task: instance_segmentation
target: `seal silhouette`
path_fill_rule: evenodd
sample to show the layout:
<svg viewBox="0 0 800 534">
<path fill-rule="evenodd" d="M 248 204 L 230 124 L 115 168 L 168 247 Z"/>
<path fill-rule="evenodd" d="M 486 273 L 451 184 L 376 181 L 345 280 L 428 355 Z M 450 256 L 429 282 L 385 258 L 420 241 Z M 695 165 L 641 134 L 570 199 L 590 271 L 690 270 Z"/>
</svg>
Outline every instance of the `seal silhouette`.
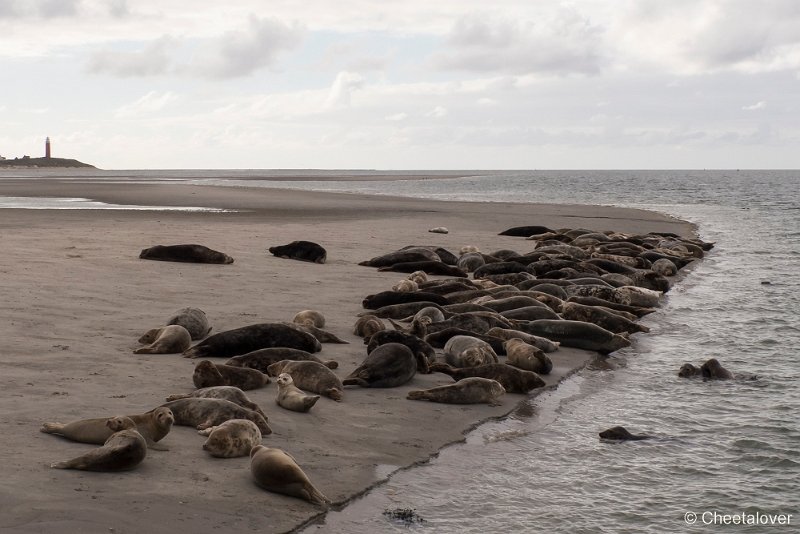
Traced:
<svg viewBox="0 0 800 534">
<path fill-rule="evenodd" d="M 310 241 L 298 240 L 300 241 L 294 241 L 286 245 L 274 246 L 269 248 L 269 252 L 278 257 L 292 259 L 321 264 L 325 263 L 327 256 L 326 250 L 318 244 Z"/>
<path fill-rule="evenodd" d="M 227 400 L 210 398 L 184 398 L 165 403 L 161 406 L 168 408 L 173 412 L 176 425 L 193 426 L 199 431 L 222 423 L 231 419 L 245 419 L 255 422 L 262 434 L 266 435 L 273 433 L 265 417 L 261 414 L 252 410 L 245 408 Z"/>
<path fill-rule="evenodd" d="M 196 263 L 223 264 L 230 264 L 234 262 L 233 258 L 223 253 L 198 244 L 180 244 L 178 245 L 156 245 L 142 250 L 139 256 L 142 259 L 162 261 Z"/>
<path fill-rule="evenodd" d="M 284 360 L 271 365 L 267 368 L 270 376 L 278 376 L 282 373 L 290 374 L 295 385 L 300 389 L 326 396 L 336 401 L 342 401 L 343 386 L 342 381 L 327 367 L 317 362 L 309 361 L 296 361 Z"/>
<path fill-rule="evenodd" d="M 313 353 L 321 351 L 321 344 L 313 335 L 283 323 L 260 323 L 214 334 L 185 351 L 183 355 L 190 358 L 207 357 L 225 357 L 229 358 L 264 348 L 277 347 L 289 347 Z"/>
</svg>

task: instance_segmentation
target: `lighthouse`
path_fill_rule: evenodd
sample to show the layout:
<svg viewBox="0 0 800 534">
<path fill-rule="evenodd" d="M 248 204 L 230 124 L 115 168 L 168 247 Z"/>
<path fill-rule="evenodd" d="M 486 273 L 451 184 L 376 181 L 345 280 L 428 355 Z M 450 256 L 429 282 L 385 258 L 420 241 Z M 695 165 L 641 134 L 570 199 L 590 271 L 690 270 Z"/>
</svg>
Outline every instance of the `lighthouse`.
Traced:
<svg viewBox="0 0 800 534">
<path fill-rule="evenodd" d="M 46 137 L 45 146 L 45 158 L 51 158 L 51 146 L 49 137 Z"/>
</svg>

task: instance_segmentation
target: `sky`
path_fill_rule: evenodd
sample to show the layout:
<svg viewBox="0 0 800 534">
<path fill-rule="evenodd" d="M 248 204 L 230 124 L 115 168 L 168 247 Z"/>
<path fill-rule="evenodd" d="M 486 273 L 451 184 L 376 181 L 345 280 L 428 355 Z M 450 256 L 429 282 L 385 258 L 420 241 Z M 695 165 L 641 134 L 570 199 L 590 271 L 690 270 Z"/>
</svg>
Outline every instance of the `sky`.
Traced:
<svg viewBox="0 0 800 534">
<path fill-rule="evenodd" d="M 412 169 L 607 169 L 800 168 L 800 0 L 492 0 L 300 0 L 169 0 L 0 0 L 0 156 L 44 155 L 44 137 L 51 137 L 54 157 L 75 158 L 106 169 L 255 168 Z"/>
</svg>

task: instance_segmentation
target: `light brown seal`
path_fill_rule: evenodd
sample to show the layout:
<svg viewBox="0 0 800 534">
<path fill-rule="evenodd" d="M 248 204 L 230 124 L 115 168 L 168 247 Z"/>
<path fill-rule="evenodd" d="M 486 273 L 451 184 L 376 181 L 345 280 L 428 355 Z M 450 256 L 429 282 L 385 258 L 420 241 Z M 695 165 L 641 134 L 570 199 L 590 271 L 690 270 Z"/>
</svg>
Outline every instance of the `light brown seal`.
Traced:
<svg viewBox="0 0 800 534">
<path fill-rule="evenodd" d="M 139 343 L 149 343 L 148 346 L 133 350 L 137 354 L 164 354 L 181 353 L 190 347 L 192 338 L 189 332 L 183 326 L 177 325 L 170 325 L 156 329 L 151 329 L 139 338 Z"/>
<path fill-rule="evenodd" d="M 379 318 L 371 314 L 360 317 L 355 323 L 353 331 L 354 335 L 360 336 L 367 339 L 377 332 L 386 329 L 385 325 Z"/>
<path fill-rule="evenodd" d="M 517 338 L 513 338 L 505 341 L 504 346 L 508 357 L 506 363 L 515 367 L 540 374 L 549 374 L 553 366 L 552 361 L 547 357 L 543 351 L 534 346 L 527 343 L 521 339 Z"/>
<path fill-rule="evenodd" d="M 121 471 L 133 469 L 146 458 L 147 450 L 147 443 L 140 433 L 135 430 L 136 425 L 130 418 L 123 416 L 117 416 L 106 420 L 106 425 L 112 433 L 104 443 L 102 447 L 97 448 L 85 454 L 70 460 L 54 463 L 50 467 L 60 469 L 73 469 L 93 471 Z"/>
<path fill-rule="evenodd" d="M 392 287 L 392 291 L 399 292 L 413 292 L 418 290 L 419 288 L 417 283 L 411 280 L 403 279 L 393 286 Z"/>
<path fill-rule="evenodd" d="M 198 431 L 199 435 L 209 436 L 202 448 L 212 456 L 222 458 L 230 458 L 244 456 L 248 456 L 251 448 L 261 443 L 262 435 L 257 425 L 250 420 L 242 419 L 231 419 L 219 425 Z"/>
<path fill-rule="evenodd" d="M 45 433 L 56 434 L 76 442 L 96 444 L 103 444 L 114 433 L 107 425 L 109 417 L 74 421 L 66 424 L 55 422 L 45 422 L 40 430 Z M 124 416 L 134 421 L 137 430 L 145 440 L 148 447 L 154 450 L 170 450 L 166 446 L 157 443 L 169 433 L 175 420 L 173 413 L 169 408 L 159 407 L 142 414 Z"/>
<path fill-rule="evenodd" d="M 342 401 L 343 383 L 332 371 L 320 363 L 311 361 L 296 361 L 284 360 L 273 364 L 268 367 L 268 373 L 272 376 L 277 376 L 284 372 L 291 375 L 295 386 L 303 390 L 326 396 L 336 401 Z"/>
<path fill-rule="evenodd" d="M 291 375 L 287 373 L 281 373 L 276 380 L 279 390 L 276 400 L 277 405 L 289 410 L 304 413 L 309 411 L 316 403 L 320 397 L 319 395 L 311 395 L 307 394 L 295 386 Z"/>
<path fill-rule="evenodd" d="M 166 401 L 171 401 L 186 398 L 206 398 L 227 400 L 245 408 L 255 411 L 266 418 L 266 415 L 257 404 L 251 401 L 242 390 L 234 386 L 213 386 L 195 390 L 194 392 L 186 394 L 174 394 L 167 397 Z"/>
<path fill-rule="evenodd" d="M 498 363 L 499 359 L 489 343 L 478 338 L 466 335 L 457 335 L 452 337 L 446 342 L 443 350 L 446 362 L 455 367 L 473 367 L 485 364 L 494 363 Z"/>
<path fill-rule="evenodd" d="M 407 279 L 419 284 L 426 282 L 428 279 L 427 273 L 423 271 L 416 271 L 408 275 Z"/>
<path fill-rule="evenodd" d="M 272 433 L 266 418 L 259 413 L 223 399 L 193 398 L 185 398 L 168 402 L 163 405 L 173 411 L 176 425 L 193 426 L 199 431 L 222 423 L 231 419 L 246 419 L 252 421 L 256 424 L 263 435 L 267 435 Z"/>
<path fill-rule="evenodd" d="M 495 380 L 479 377 L 462 378 L 456 383 L 424 390 L 409 391 L 407 398 L 411 400 L 424 400 L 452 404 L 466 404 L 487 403 L 492 406 L 498 406 L 502 404 L 498 399 L 505 394 L 505 390 L 501 384 Z"/>
<path fill-rule="evenodd" d="M 319 490 L 315 488 L 293 457 L 281 449 L 264 447 L 263 445 L 257 445 L 250 451 L 251 463 L 251 472 L 256 484 L 265 490 L 303 499 L 314 504 L 325 506 L 331 502 Z"/>
<path fill-rule="evenodd" d="M 323 314 L 314 310 L 304 310 L 297 313 L 292 320 L 292 322 L 303 325 L 310 325 L 319 328 L 323 328 L 325 325 L 325 318 Z"/>
<path fill-rule="evenodd" d="M 236 367 L 223 364 L 216 364 L 208 360 L 203 360 L 196 365 L 193 376 L 193 383 L 198 388 L 203 388 L 217 386 L 235 386 L 242 390 L 250 390 L 260 388 L 264 386 L 270 382 L 269 377 L 263 373 L 257 370 L 243 367 Z"/>
</svg>

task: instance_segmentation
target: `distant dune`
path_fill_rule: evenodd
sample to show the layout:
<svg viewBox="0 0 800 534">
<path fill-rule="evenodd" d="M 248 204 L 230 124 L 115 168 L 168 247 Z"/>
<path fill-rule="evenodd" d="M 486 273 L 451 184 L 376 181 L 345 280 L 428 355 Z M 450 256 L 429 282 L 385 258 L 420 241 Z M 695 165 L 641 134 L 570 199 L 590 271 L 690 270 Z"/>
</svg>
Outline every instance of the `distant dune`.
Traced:
<svg viewBox="0 0 800 534">
<path fill-rule="evenodd" d="M 87 164 L 74 159 L 58 158 L 47 158 L 41 157 L 39 158 L 24 158 L 0 160 L 0 168 L 17 168 L 21 167 L 30 168 L 95 168 L 93 165 Z"/>
</svg>

